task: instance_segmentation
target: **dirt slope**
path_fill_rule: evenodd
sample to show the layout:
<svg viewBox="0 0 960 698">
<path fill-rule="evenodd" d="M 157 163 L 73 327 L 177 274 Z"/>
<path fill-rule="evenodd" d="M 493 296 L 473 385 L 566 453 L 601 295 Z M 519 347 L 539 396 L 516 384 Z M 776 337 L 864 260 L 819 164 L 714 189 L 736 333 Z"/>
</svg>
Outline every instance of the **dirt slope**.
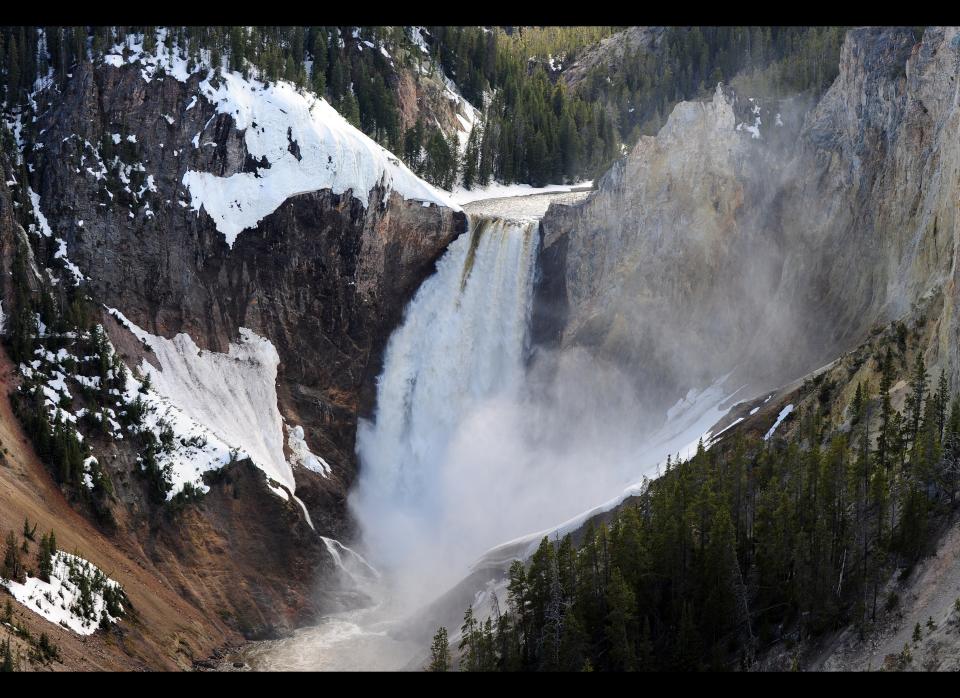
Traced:
<svg viewBox="0 0 960 698">
<path fill-rule="evenodd" d="M 242 641 L 239 635 L 217 620 L 206 617 L 182 599 L 176 591 L 163 582 L 149 560 L 129 554 L 112 542 L 69 505 L 50 475 L 39 460 L 12 412 L 8 394 L 16 372 L 5 352 L 0 348 L 0 443 L 5 451 L 0 462 L 0 534 L 13 529 L 20 541 L 24 517 L 38 524 L 37 536 L 54 529 L 60 548 L 88 559 L 123 586 L 134 610 L 108 634 L 101 631 L 85 638 L 50 622 L 17 603 L 4 590 L 0 590 L 0 611 L 8 598 L 12 601 L 15 625 L 26 628 L 34 637 L 45 631 L 60 648 L 63 662 L 51 665 L 52 670 L 111 670 L 184 669 L 192 667 L 193 660 L 210 656 L 219 645 Z M 36 565 L 36 543 L 30 543 L 30 551 L 25 557 L 29 569 Z M 26 654 L 26 644 L 13 637 L 14 653 L 18 647 Z M 2 628 L 0 637 L 10 636 L 8 628 Z"/>
</svg>

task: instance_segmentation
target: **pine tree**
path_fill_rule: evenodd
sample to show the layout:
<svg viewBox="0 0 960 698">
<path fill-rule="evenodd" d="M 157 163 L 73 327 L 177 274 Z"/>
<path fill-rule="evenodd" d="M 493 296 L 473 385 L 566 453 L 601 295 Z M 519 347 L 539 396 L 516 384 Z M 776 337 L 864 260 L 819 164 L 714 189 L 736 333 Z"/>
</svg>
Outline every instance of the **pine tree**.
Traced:
<svg viewBox="0 0 960 698">
<path fill-rule="evenodd" d="M 5 543 L 6 547 L 2 567 L 0 567 L 0 577 L 10 580 L 22 583 L 25 581 L 25 570 L 22 563 L 20 548 L 17 544 L 16 538 L 13 531 L 9 531 L 7 535 Z"/>
<path fill-rule="evenodd" d="M 0 662 L 0 673 L 11 673 L 15 671 L 15 667 L 9 637 L 0 646 L 0 650 L 2 650 L 2 662 Z"/>
<path fill-rule="evenodd" d="M 49 583 L 53 567 L 52 555 L 50 547 L 49 537 L 45 534 L 41 539 L 37 554 L 38 562 L 38 575 L 41 580 Z"/>
<path fill-rule="evenodd" d="M 608 609 L 606 628 L 606 638 L 610 651 L 611 669 L 621 671 L 631 671 L 635 669 L 636 651 L 633 633 L 635 606 L 635 597 L 633 591 L 627 586 L 619 569 L 615 567 L 612 572 L 610 582 L 607 586 L 606 604 Z"/>
<path fill-rule="evenodd" d="M 887 469 L 889 465 L 889 452 L 892 435 L 892 423 L 893 413 L 890 392 L 893 381 L 893 365 L 891 352 L 888 346 L 882 363 L 880 388 L 881 406 L 881 424 L 877 440 L 878 454 L 878 461 L 883 469 Z"/>
<path fill-rule="evenodd" d="M 357 128 L 361 128 L 359 107 L 356 98 L 351 90 L 347 89 L 345 92 L 339 108 L 341 114 L 349 123 Z"/>
<path fill-rule="evenodd" d="M 450 662 L 448 638 L 446 628 L 441 626 L 433 637 L 433 641 L 431 647 L 431 661 L 427 671 L 438 672 L 444 672 L 448 671 Z"/>
<path fill-rule="evenodd" d="M 508 596 L 511 610 L 516 620 L 522 652 L 521 654 L 523 663 L 527 665 L 530 655 L 529 633 L 530 617 L 529 610 L 528 587 L 525 569 L 522 562 L 515 559 L 511 564 L 508 573 Z"/>
<path fill-rule="evenodd" d="M 467 608 L 464 615 L 464 621 L 461 627 L 461 638 L 458 648 L 462 652 L 461 667 L 461 671 L 475 672 L 480 670 L 480 648 L 478 642 L 478 622 L 473 613 L 472 606 Z"/>
<path fill-rule="evenodd" d="M 6 98 L 9 103 L 15 104 L 19 101 L 21 85 L 20 80 L 20 57 L 16 39 L 12 34 L 8 44 L 8 51 L 6 63 L 6 81 L 7 87 Z"/>
<path fill-rule="evenodd" d="M 910 443 L 915 447 L 919 431 L 927 385 L 927 374 L 922 352 L 918 352 L 914 368 L 909 385 L 909 394 L 907 400 L 907 411 L 910 439 Z"/>
<path fill-rule="evenodd" d="M 955 398 L 951 403 L 950 414 L 945 426 L 945 434 L 943 442 L 943 452 L 940 469 L 943 487 L 948 492 L 950 511 L 955 507 L 957 487 L 960 480 L 960 401 Z"/>
<path fill-rule="evenodd" d="M 29 523 L 28 517 L 25 517 L 23 525 L 23 534 L 22 534 L 24 538 L 33 541 L 37 526 L 36 523 L 31 530 Z"/>
<path fill-rule="evenodd" d="M 938 440 L 942 441 L 946 422 L 946 416 L 948 397 L 948 386 L 945 371 L 941 369 L 939 378 L 935 404 L 938 435 Z"/>
<path fill-rule="evenodd" d="M 482 129 L 478 124 L 473 127 L 467 142 L 463 159 L 463 166 L 462 183 L 464 188 L 469 190 L 476 183 L 480 152 L 480 133 Z"/>
</svg>

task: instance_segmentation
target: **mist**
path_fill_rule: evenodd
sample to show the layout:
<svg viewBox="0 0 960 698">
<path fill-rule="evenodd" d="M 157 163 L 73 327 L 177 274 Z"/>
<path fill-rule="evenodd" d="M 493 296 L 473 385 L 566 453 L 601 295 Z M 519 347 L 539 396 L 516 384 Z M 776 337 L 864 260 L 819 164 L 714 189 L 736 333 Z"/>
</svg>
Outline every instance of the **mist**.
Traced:
<svg viewBox="0 0 960 698">
<path fill-rule="evenodd" d="M 620 176 L 632 181 L 689 172 L 690 193 L 660 200 L 661 186 L 639 188 L 649 219 L 623 218 L 618 186 L 604 188 L 578 212 L 589 224 L 560 218 L 569 238 L 567 265 L 591 269 L 573 280 L 577 315 L 566 317 L 576 338 L 555 349 L 529 346 L 539 224 L 471 216 L 470 235 L 457 239 L 410 303 L 404 319 L 387 346 L 373 420 L 360 422 L 357 444 L 361 472 L 349 503 L 361 530 L 360 549 L 409 608 L 428 603 L 469 574 L 472 564 L 493 548 L 518 539 L 534 545 L 542 534 L 572 531 L 594 507 L 612 506 L 647 477 L 655 477 L 668 454 L 687 456 L 737 399 L 752 398 L 809 370 L 829 346 L 820 313 L 808 310 L 810 284 L 783 262 L 802 237 L 783 233 L 798 224 L 781 200 L 796 184 L 795 144 L 806 105 L 779 104 L 784 130 L 761 146 L 729 129 L 718 142 L 709 108 L 687 107 L 697 119 L 672 126 L 694 129 L 697 138 L 666 142 L 625 167 Z M 647 158 L 666 158 L 664 170 L 645 170 Z M 727 200 L 710 203 L 715 191 L 740 192 Z M 733 214 L 743 204 L 735 230 Z"/>
<path fill-rule="evenodd" d="M 665 410 L 644 408 L 630 377 L 618 366 L 597 359 L 584 349 L 530 352 L 529 326 L 538 224 L 475 221 L 470 235 L 456 241 L 408 307 L 407 315 L 387 346 L 374 420 L 361 422 L 358 432 L 359 480 L 349 502 L 362 531 L 358 548 L 382 574 L 395 601 L 409 610 L 428 603 L 466 576 L 474 562 L 491 548 L 523 536 L 550 530 L 602 502 L 621 496 L 625 488 L 652 474 L 667 455 L 694 448 L 698 437 L 726 412 L 718 407 L 732 392 L 719 385 L 678 402 L 666 422 Z"/>
</svg>

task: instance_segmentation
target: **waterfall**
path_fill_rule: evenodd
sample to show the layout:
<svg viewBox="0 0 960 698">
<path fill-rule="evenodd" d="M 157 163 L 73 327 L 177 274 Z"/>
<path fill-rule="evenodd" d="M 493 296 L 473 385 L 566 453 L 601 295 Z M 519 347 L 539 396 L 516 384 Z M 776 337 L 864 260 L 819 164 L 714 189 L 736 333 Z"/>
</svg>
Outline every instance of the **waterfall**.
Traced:
<svg viewBox="0 0 960 698">
<path fill-rule="evenodd" d="M 320 536 L 328 552 L 333 559 L 338 569 L 344 573 L 347 577 L 355 582 L 375 580 L 380 578 L 379 572 L 360 554 L 336 540 L 324 536 Z"/>
<path fill-rule="evenodd" d="M 469 231 L 454 241 L 438 263 L 436 273 L 425 281 L 408 306 L 401 326 L 394 332 L 386 348 L 383 372 L 377 383 L 377 410 L 372 421 L 359 424 L 357 446 L 362 469 L 351 503 L 363 527 L 365 541 L 378 563 L 402 560 L 413 539 L 430 535 L 431 528 L 443 521 L 445 510 L 458 504 L 444 500 L 438 487 L 450 439 L 467 414 L 486 401 L 517 392 L 523 383 L 538 241 L 538 221 L 519 221 L 471 216 Z"/>
</svg>

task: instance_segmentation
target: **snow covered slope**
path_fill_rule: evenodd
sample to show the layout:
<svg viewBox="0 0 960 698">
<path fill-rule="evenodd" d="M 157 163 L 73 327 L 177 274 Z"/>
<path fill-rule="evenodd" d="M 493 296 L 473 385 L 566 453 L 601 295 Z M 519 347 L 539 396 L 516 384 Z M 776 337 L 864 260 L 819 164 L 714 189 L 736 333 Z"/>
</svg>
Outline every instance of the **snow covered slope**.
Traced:
<svg viewBox="0 0 960 698">
<path fill-rule="evenodd" d="M 248 152 L 256 159 L 266 158 L 269 167 L 222 177 L 209 173 L 190 170 L 184 174 L 183 183 L 190 192 L 194 211 L 206 210 L 231 246 L 241 230 L 253 227 L 293 195 L 325 189 L 341 194 L 349 190 L 366 206 L 369 192 L 379 183 L 405 197 L 458 210 L 458 206 L 444 193 L 420 179 L 395 156 L 350 124 L 324 100 L 298 91 L 290 83 L 280 82 L 267 86 L 255 80 L 245 80 L 237 73 L 225 73 L 220 80 L 204 80 L 199 86 L 203 95 L 215 105 L 218 112 L 232 115 L 238 129 L 243 130 Z M 201 147 L 198 133 L 193 146 Z"/>
<path fill-rule="evenodd" d="M 1 582 L 19 603 L 53 623 L 58 624 L 80 635 L 90 635 L 98 629 L 105 614 L 107 623 L 113 623 L 118 621 L 108 610 L 107 596 L 123 598 L 122 589 L 117 582 L 106 577 L 96 566 L 80 557 L 59 550 L 52 557 L 52 569 L 49 583 L 35 577 L 27 577 L 24 583 L 8 580 Z M 122 604 L 116 601 L 115 612 L 123 610 Z"/>
<path fill-rule="evenodd" d="M 241 342 L 230 344 L 229 354 L 200 350 L 189 335 L 182 333 L 171 339 L 150 334 L 135 325 L 116 310 L 110 311 L 153 351 L 160 363 L 160 371 L 144 360 L 139 370 L 150 377 L 151 387 L 147 397 L 148 403 L 155 394 L 161 404 L 150 412 L 160 413 L 178 436 L 202 444 L 196 458 L 177 456 L 171 464 L 171 478 L 174 483 L 174 493 L 187 482 L 206 492 L 201 477 L 204 471 L 221 468 L 234 457 L 249 457 L 269 478 L 294 493 L 295 483 L 292 470 L 283 453 L 283 423 L 277 406 L 276 377 L 279 358 L 272 342 L 245 328 L 241 328 Z M 283 489 L 272 484 L 271 489 L 286 500 L 287 494 Z"/>
<path fill-rule="evenodd" d="M 160 72 L 183 83 L 198 72 L 207 74 L 199 86 L 200 94 L 214 104 L 218 113 L 229 114 L 243 134 L 248 152 L 256 161 L 269 163 L 253 172 L 242 172 L 223 177 L 207 172 L 188 170 L 181 181 L 189 191 L 194 211 L 206 210 L 231 247 L 240 231 L 256 226 L 259 221 L 277 209 L 287 199 L 298 194 L 327 189 L 339 194 L 349 191 L 366 206 L 370 190 L 380 183 L 405 198 L 461 210 L 447 195 L 419 178 L 395 156 L 348 122 L 323 99 L 281 80 L 268 85 L 254 78 L 246 79 L 238 72 L 221 71 L 216 77 L 210 67 L 209 52 L 203 50 L 199 66 L 165 47 L 166 29 L 160 28 L 154 52 L 145 52 L 141 35 L 134 35 L 126 45 L 116 45 L 104 58 L 105 64 L 115 67 L 139 63 L 143 80 L 149 82 Z M 461 139 L 465 142 L 476 113 L 469 107 Z M 206 148 L 199 131 L 193 139 L 193 148 Z M 197 104 L 194 98 L 187 110 Z M 451 98 L 462 100 L 456 92 Z"/>
</svg>

